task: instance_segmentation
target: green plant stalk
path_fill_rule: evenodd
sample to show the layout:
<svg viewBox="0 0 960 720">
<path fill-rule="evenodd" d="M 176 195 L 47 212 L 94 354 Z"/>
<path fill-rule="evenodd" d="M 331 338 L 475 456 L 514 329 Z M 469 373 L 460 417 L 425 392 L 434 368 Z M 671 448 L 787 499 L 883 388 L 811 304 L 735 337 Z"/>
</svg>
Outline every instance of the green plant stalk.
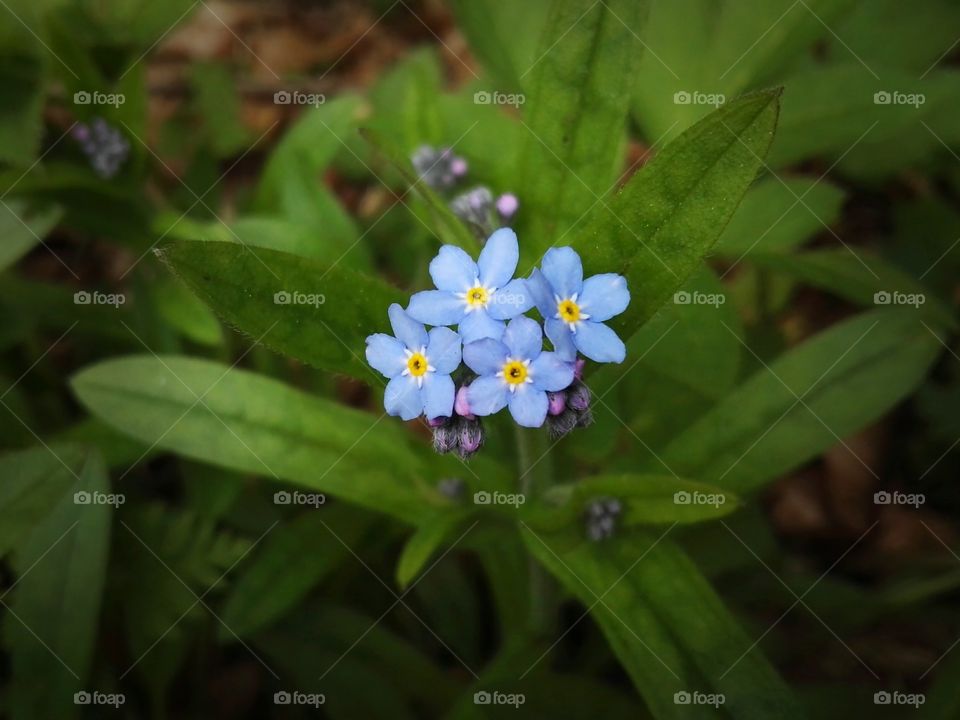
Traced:
<svg viewBox="0 0 960 720">
<path fill-rule="evenodd" d="M 517 455 L 519 475 L 519 490 L 524 496 L 527 503 L 549 487 L 552 470 L 552 457 L 547 446 L 547 438 L 544 429 L 531 430 L 516 426 Z M 530 630 L 533 635 L 546 634 L 552 628 L 555 602 L 554 592 L 549 576 L 541 565 L 531 556 L 529 560 L 529 620 Z"/>
</svg>

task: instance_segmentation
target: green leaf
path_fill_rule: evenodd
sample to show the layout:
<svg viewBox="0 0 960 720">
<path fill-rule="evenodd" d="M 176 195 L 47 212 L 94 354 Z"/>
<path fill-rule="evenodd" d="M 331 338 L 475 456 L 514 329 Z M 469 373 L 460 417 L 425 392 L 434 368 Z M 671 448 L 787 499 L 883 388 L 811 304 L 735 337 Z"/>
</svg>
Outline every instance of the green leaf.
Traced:
<svg viewBox="0 0 960 720">
<path fill-rule="evenodd" d="M 241 119 L 241 105 L 234 79 L 226 65 L 221 63 L 207 62 L 192 64 L 190 81 L 195 94 L 194 101 L 207 142 L 218 157 L 227 157 L 245 149 L 249 142 L 248 132 Z"/>
<path fill-rule="evenodd" d="M 291 254 L 230 243 L 179 242 L 164 246 L 159 255 L 196 294 L 226 321 L 265 345 L 322 369 L 347 374 L 367 381 L 380 383 L 382 378 L 369 368 L 363 358 L 366 336 L 387 329 L 387 308 L 394 302 L 405 303 L 405 297 L 401 293 L 373 278 L 337 265 L 322 264 Z M 314 300 L 316 304 L 292 303 L 296 293 Z M 292 302 L 280 305 L 288 296 Z"/>
<path fill-rule="evenodd" d="M 465 34 L 472 50 L 498 85 L 498 89 L 504 92 L 520 90 L 530 77 L 530 71 L 535 65 L 538 55 L 539 41 L 551 9 L 552 0 L 529 0 L 520 4 L 509 5 L 493 0 L 452 0 L 451 4 L 456 17 L 458 26 Z"/>
<path fill-rule="evenodd" d="M 528 217 L 521 250 L 532 262 L 571 230 L 598 199 L 603 203 L 613 187 L 622 164 L 625 129 L 630 99 L 643 47 L 637 35 L 649 8 L 645 0 L 615 0 L 596 4 L 584 11 L 584 4 L 578 0 L 556 0 L 551 8 L 536 65 L 531 69 L 528 101 L 524 107 L 524 122 L 528 131 L 521 160 L 519 185 Z"/>
<path fill-rule="evenodd" d="M 43 134 L 42 114 L 44 101 L 44 61 L 31 52 L 18 52 L 8 47 L 5 39 L 3 59 L 0 63 L 0 161 L 24 167 L 29 166 L 38 153 Z M 8 9 L 3 13 L 13 12 Z"/>
<path fill-rule="evenodd" d="M 78 399 L 95 415 L 121 431 L 145 442 L 189 457 L 239 471 L 282 479 L 394 515 L 414 524 L 430 519 L 431 498 L 416 485 L 421 462 L 409 447 L 405 431 L 399 423 L 381 422 L 376 416 L 300 392 L 275 380 L 208 361 L 174 356 L 162 357 L 132 356 L 103 362 L 85 369 L 70 380 Z"/>
<path fill-rule="evenodd" d="M 463 521 L 463 515 L 459 513 L 446 513 L 435 517 L 432 522 L 421 525 L 408 540 L 399 559 L 396 571 L 397 582 L 401 589 L 405 589 L 420 572 L 445 541 L 451 540 L 454 533 L 460 526 Z"/>
<path fill-rule="evenodd" d="M 618 520 L 624 525 L 667 525 L 675 523 L 695 523 L 722 517 L 738 509 L 740 502 L 732 493 L 707 485 L 665 475 L 641 474 L 622 474 L 589 477 L 572 484 L 552 486 L 528 511 L 530 525 L 552 529 L 583 523 L 583 515 L 590 503 L 598 499 L 613 498 L 621 501 L 624 509 Z"/>
<path fill-rule="evenodd" d="M 875 305 L 909 303 L 918 310 L 918 315 L 929 316 L 933 324 L 949 326 L 955 323 L 951 310 L 947 307 L 913 276 L 888 263 L 883 259 L 870 253 L 849 248 L 833 248 L 824 250 L 814 250 L 787 256 L 762 253 L 751 256 L 751 261 L 758 265 L 770 268 L 797 278 L 813 286 L 832 292 L 857 304 L 870 307 Z"/>
<path fill-rule="evenodd" d="M 779 91 L 768 91 L 742 97 L 708 116 L 660 152 L 606 206 L 595 208 L 585 225 L 574 234 L 573 246 L 583 258 L 585 275 L 618 271 L 626 276 L 632 299 L 627 310 L 609 323 L 626 340 L 657 311 L 699 266 L 702 258 L 716 241 L 761 167 L 775 129 L 779 104 Z"/>
<path fill-rule="evenodd" d="M 333 506 L 315 510 L 309 510 L 270 532 L 252 559 L 236 577 L 222 614 L 224 625 L 220 630 L 221 639 L 230 640 L 235 635 L 245 637 L 268 626 L 285 615 L 306 597 L 310 590 L 336 569 L 371 526 L 375 517 L 367 513 L 360 513 L 343 506 Z"/>
<path fill-rule="evenodd" d="M 789 690 L 752 643 L 687 556 L 666 539 L 635 530 L 607 542 L 589 543 L 571 534 L 538 534 L 529 529 L 524 538 L 531 553 L 575 596 L 586 605 L 653 714 L 656 718 L 716 717 L 713 707 L 677 704 L 673 694 L 680 692 L 722 693 L 725 697 L 724 709 L 736 718 L 801 718 L 801 713 Z"/>
<path fill-rule="evenodd" d="M 840 188 L 825 181 L 801 177 L 785 179 L 769 178 L 759 182 L 747 192 L 741 205 L 722 234 L 715 247 L 716 254 L 737 260 L 747 253 L 768 253 L 791 251 L 838 221 L 845 195 Z"/>
<path fill-rule="evenodd" d="M 198 300 L 196 296 L 174 279 L 169 277 L 156 283 L 152 288 L 154 301 L 158 312 L 163 318 L 187 338 L 203 345 L 218 346 L 223 342 L 223 330 L 218 320 L 208 307 Z"/>
<path fill-rule="evenodd" d="M 0 235 L 3 239 L 0 249 L 0 272 L 14 264 L 36 244 L 40 242 L 57 225 L 63 213 L 59 208 L 51 206 L 32 212 L 25 202 L 12 199 L 0 203 Z"/>
<path fill-rule="evenodd" d="M 913 309 L 883 310 L 862 314 L 826 330 L 759 371 L 668 446 L 662 460 L 678 473 L 744 494 L 807 461 L 884 414 L 921 382 L 943 346 Z"/>
<path fill-rule="evenodd" d="M 43 717 L 71 718 L 77 715 L 79 708 L 73 701 L 73 694 L 85 686 L 94 655 L 102 591 L 107 562 L 111 508 L 109 504 L 76 502 L 75 493 L 106 494 L 109 489 L 105 468 L 98 454 L 75 446 L 52 446 L 49 450 L 59 458 L 49 469 L 56 474 L 66 473 L 69 486 L 50 513 L 21 538 L 15 553 L 13 567 L 19 578 L 6 604 L 10 609 L 4 616 L 3 629 L 11 659 L 11 680 L 7 687 L 7 713 L 12 720 Z M 43 449 L 8 455 L 2 461 L 5 477 L 34 473 L 38 468 L 38 453 L 49 452 Z"/>
<path fill-rule="evenodd" d="M 57 456 L 43 448 L 38 448 L 11 454 L 0 457 L 0 470 L 5 481 L 0 487 L 0 556 L 4 555 L 20 541 L 50 513 L 76 481 L 69 468 L 82 464 L 83 452 L 71 446 L 68 452 L 60 452 L 60 458 L 67 462 L 66 468 Z"/>
</svg>

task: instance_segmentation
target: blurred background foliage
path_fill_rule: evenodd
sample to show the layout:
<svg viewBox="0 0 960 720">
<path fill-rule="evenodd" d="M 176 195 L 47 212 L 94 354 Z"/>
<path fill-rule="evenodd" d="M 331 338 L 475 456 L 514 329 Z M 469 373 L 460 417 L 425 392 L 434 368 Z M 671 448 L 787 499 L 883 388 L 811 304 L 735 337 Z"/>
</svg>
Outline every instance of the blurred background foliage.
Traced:
<svg viewBox="0 0 960 720">
<path fill-rule="evenodd" d="M 874 692 L 924 692 L 921 718 L 960 718 L 958 503 L 960 372 L 956 326 L 960 173 L 960 6 L 947 0 L 600 0 L 410 0 L 245 2 L 240 0 L 4 0 L 0 12 L 0 515 L 3 711 L 7 717 L 294 717 L 314 709 L 274 704 L 274 692 L 324 692 L 329 718 L 485 717 L 513 711 L 532 717 L 774 717 L 898 717 L 914 708 L 874 705 Z M 363 336 L 384 329 L 386 305 L 430 284 L 425 270 L 440 241 L 476 245 L 439 196 L 418 186 L 407 159 L 422 144 L 451 147 L 469 163 L 469 184 L 517 194 L 523 273 L 554 243 L 582 247 L 588 271 L 632 258 L 628 362 L 592 373 L 594 424 L 551 447 L 540 437 L 533 457 L 518 456 L 508 424 L 490 422 L 487 451 L 467 464 L 431 453 L 427 429 L 380 416 L 382 389 L 360 360 Z M 118 171 L 107 178 L 92 165 L 77 132 L 101 121 L 126 145 Z M 627 509 L 615 538 L 585 542 L 581 512 L 598 496 L 624 497 Z M 329 300 L 319 323 L 309 308 L 281 317 L 253 296 L 266 287 L 322 292 Z M 544 500 L 517 511 L 473 506 L 474 491 L 514 492 L 528 474 Z M 724 490 L 731 501 L 718 508 L 676 506 L 674 491 Z M 473 704 L 476 690 L 524 693 L 520 711 Z M 124 693 L 120 710 L 75 705 L 74 692 Z M 674 691 L 723 692 L 724 708 L 675 704 Z M 275 492 L 327 492 L 320 508 L 278 503 Z M 921 507 L 877 503 L 881 491 L 923 495 Z M 876 307 L 891 292 L 924 296 L 923 306 Z M 765 155 L 776 95 L 740 95 L 783 87 L 777 131 Z M 678 290 L 726 298 L 719 306 L 672 301 Z M 120 494 L 123 504 L 78 504 L 75 493 Z M 483 102 L 483 93 L 522 94 L 516 108 Z M 672 279 L 637 244 L 648 240 L 664 254 Z M 276 101 L 283 92 L 324 98 L 307 107 Z M 459 478 L 465 499 L 445 496 L 438 482 Z M 84 94 L 123 95 L 123 104 L 83 103 Z M 112 305 L 78 301 L 77 292 L 123 298 Z"/>
</svg>

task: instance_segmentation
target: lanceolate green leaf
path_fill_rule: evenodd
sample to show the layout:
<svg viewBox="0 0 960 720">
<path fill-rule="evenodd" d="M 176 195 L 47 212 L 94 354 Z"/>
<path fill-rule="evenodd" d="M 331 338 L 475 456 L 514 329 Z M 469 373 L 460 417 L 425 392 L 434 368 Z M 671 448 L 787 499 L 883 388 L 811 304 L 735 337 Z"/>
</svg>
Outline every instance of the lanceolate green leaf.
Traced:
<svg viewBox="0 0 960 720">
<path fill-rule="evenodd" d="M 322 369 L 346 374 L 372 382 L 380 380 L 363 359 L 366 335 L 388 329 L 386 311 L 392 302 L 404 303 L 406 299 L 400 292 L 371 277 L 334 264 L 324 264 L 286 253 L 229 243 L 188 241 L 167 245 L 159 254 L 199 297 L 227 321 L 263 344 Z"/>
<path fill-rule="evenodd" d="M 213 362 L 182 357 L 135 356 L 110 360 L 83 370 L 71 380 L 74 391 L 92 413 L 118 429 L 152 445 L 227 468 L 291 482 L 391 514 L 414 524 L 429 517 L 431 507 L 426 493 L 416 486 L 421 462 L 409 446 L 403 426 L 296 390 L 278 381 Z"/>
<path fill-rule="evenodd" d="M 541 503 L 532 507 L 529 512 L 530 524 L 555 529 L 577 523 L 581 519 L 587 507 L 592 501 L 603 498 L 617 498 L 623 506 L 621 520 L 624 525 L 667 525 L 675 523 L 694 523 L 724 516 L 736 510 L 739 504 L 738 498 L 730 492 L 706 485 L 676 478 L 668 475 L 623 474 L 590 477 L 569 485 L 554 486 L 546 492 Z"/>
<path fill-rule="evenodd" d="M 587 606 L 654 716 L 658 718 L 715 718 L 719 713 L 711 706 L 677 704 L 675 692 L 723 693 L 722 713 L 738 718 L 801 718 L 795 699 L 756 647 L 749 651 L 754 639 L 744 633 L 691 561 L 665 537 L 635 530 L 607 542 L 590 543 L 569 533 L 545 534 L 528 530 L 524 535 L 528 550 L 558 578 L 563 586 Z"/>
<path fill-rule="evenodd" d="M 920 384 L 931 365 L 943 348 L 930 327 L 924 325 L 921 314 L 912 308 L 866 312 L 825 331 L 759 371 L 669 445 L 662 458 L 675 472 L 742 493 L 758 488 L 763 483 L 794 468 L 881 416 Z"/>
<path fill-rule="evenodd" d="M 302 514 L 271 531 L 246 567 L 240 572 L 231 590 L 222 614 L 224 625 L 220 631 L 221 638 L 230 641 L 236 636 L 244 637 L 266 627 L 283 616 L 305 598 L 309 591 L 335 569 L 368 530 L 376 516 L 342 505 L 308 507 Z"/>
<path fill-rule="evenodd" d="M 777 122 L 780 91 L 767 91 L 746 96 L 711 114 L 671 143 L 634 177 L 615 198 L 594 208 L 588 221 L 573 234 L 573 245 L 583 257 L 585 275 L 617 271 L 626 275 L 632 298 L 628 310 L 609 323 L 626 339 L 680 288 L 697 267 L 723 230 L 761 168 Z"/>
<path fill-rule="evenodd" d="M 29 212 L 26 203 L 11 198 L 0 204 L 0 238 L 4 239 L 0 247 L 0 272 L 14 263 L 44 238 L 57 223 L 63 213 L 58 208 L 50 207 L 38 212 Z"/>
<path fill-rule="evenodd" d="M 438 552 L 444 542 L 454 540 L 452 536 L 463 520 L 463 513 L 448 512 L 437 516 L 433 521 L 418 528 L 405 545 L 397 566 L 396 575 L 398 585 L 404 589 L 424 568 L 433 555 Z"/>
<path fill-rule="evenodd" d="M 643 47 L 637 34 L 646 16 L 649 3 L 645 0 L 610 0 L 590 6 L 578 0 L 557 0 L 553 4 L 527 87 L 524 122 L 528 131 L 521 159 L 520 186 L 528 222 L 521 250 L 533 261 L 570 230 L 598 199 L 610 193 L 622 166 L 625 126 Z"/>
<path fill-rule="evenodd" d="M 105 468 L 99 454 L 71 446 L 53 445 L 50 449 L 64 464 L 55 459 L 52 472 L 69 476 L 70 485 L 49 514 L 21 539 L 14 556 L 14 569 L 19 579 L 6 602 L 12 610 L 4 615 L 3 631 L 11 658 L 12 678 L 7 688 L 7 714 L 13 720 L 47 717 L 68 718 L 77 716 L 79 708 L 74 702 L 74 693 L 85 687 L 93 656 L 108 550 L 111 505 L 81 500 L 95 493 L 104 498 L 109 489 Z M 11 464 L 15 473 L 32 472 L 37 454 L 43 449 L 7 456 L 2 463 L 9 468 Z M 74 493 L 87 493 L 79 501 Z"/>
</svg>

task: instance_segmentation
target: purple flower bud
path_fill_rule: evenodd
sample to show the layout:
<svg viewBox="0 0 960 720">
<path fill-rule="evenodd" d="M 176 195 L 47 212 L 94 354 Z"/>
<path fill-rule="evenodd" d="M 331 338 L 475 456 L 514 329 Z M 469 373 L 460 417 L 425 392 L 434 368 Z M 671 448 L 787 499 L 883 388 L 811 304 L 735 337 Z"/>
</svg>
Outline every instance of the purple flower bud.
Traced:
<svg viewBox="0 0 960 720">
<path fill-rule="evenodd" d="M 509 220 L 517 211 L 519 207 L 519 202 L 517 197 L 511 193 L 504 193 L 496 200 L 496 208 L 500 216 L 505 220 Z"/>
<path fill-rule="evenodd" d="M 453 159 L 450 165 L 451 173 L 457 178 L 462 178 L 468 173 L 468 165 L 467 161 L 459 157 Z"/>
<path fill-rule="evenodd" d="M 577 426 L 578 418 L 578 414 L 569 407 L 557 416 L 548 415 L 546 421 L 551 439 L 557 440 L 567 434 Z"/>
<path fill-rule="evenodd" d="M 586 411 L 589 408 L 591 395 L 589 388 L 581 381 L 575 380 L 573 384 L 567 391 L 567 403 L 571 408 L 579 413 Z"/>
<path fill-rule="evenodd" d="M 610 537 L 614 534 L 622 509 L 620 501 L 614 498 L 599 498 L 594 500 L 585 508 L 584 517 L 586 536 L 593 541 L 599 541 Z"/>
<path fill-rule="evenodd" d="M 457 449 L 459 438 L 457 427 L 453 422 L 433 428 L 433 447 L 437 453 L 444 454 Z"/>
<path fill-rule="evenodd" d="M 459 454 L 464 460 L 479 450 L 485 439 L 485 433 L 482 425 L 479 420 L 469 420 L 464 418 L 459 421 Z"/>
<path fill-rule="evenodd" d="M 548 402 L 548 411 L 549 415 L 554 416 L 561 414 L 566 408 L 566 394 L 563 390 L 558 392 L 547 392 Z"/>
<path fill-rule="evenodd" d="M 426 420 L 429 427 L 434 428 L 441 427 L 448 424 L 450 421 L 450 417 L 440 416 L 434 418 Z"/>
<path fill-rule="evenodd" d="M 467 390 L 468 386 L 464 385 L 459 388 L 456 393 L 454 405 L 454 410 L 457 415 L 471 420 L 475 418 L 470 409 L 470 408 L 467 396 Z"/>
<path fill-rule="evenodd" d="M 575 366 L 574 373 L 576 380 L 581 380 L 582 376 L 585 365 L 585 359 L 581 357 L 578 357 L 575 362 Z"/>
</svg>

